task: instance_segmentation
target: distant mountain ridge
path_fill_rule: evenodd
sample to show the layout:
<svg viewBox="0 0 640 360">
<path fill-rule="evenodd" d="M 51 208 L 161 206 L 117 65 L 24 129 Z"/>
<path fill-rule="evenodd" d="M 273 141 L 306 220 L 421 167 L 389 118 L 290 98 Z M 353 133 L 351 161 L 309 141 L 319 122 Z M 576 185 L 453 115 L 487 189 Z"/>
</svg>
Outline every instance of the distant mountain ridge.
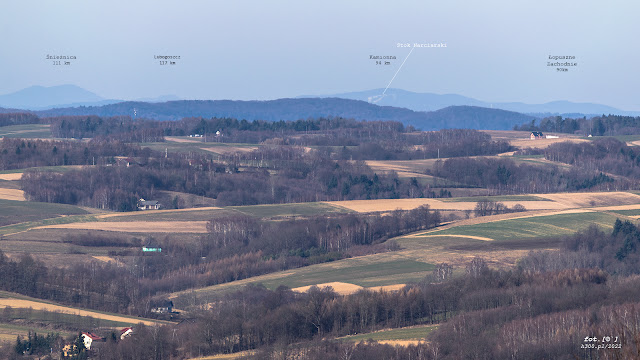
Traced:
<svg viewBox="0 0 640 360">
<path fill-rule="evenodd" d="M 376 89 L 364 91 L 334 94 L 323 96 L 311 96 L 305 95 L 297 98 L 332 97 L 364 101 L 381 106 L 388 106 L 401 107 L 416 111 L 435 111 L 450 106 L 466 105 L 471 106 L 484 106 L 483 102 L 478 100 L 455 94 L 444 94 L 444 95 L 428 93 L 417 93 L 404 90 L 391 88 L 382 96 L 384 89 Z"/>
<path fill-rule="evenodd" d="M 388 106 L 379 106 L 362 101 L 336 98 L 299 98 L 262 101 L 201 100 L 187 100 L 158 103 L 136 102 L 124 102 L 101 106 L 80 107 L 53 109 L 34 112 L 41 116 L 84 115 L 112 116 L 123 115 L 134 117 L 134 109 L 137 117 L 161 120 L 176 120 L 186 117 L 226 117 L 249 120 L 264 120 L 268 121 L 291 120 L 334 116 L 372 121 L 381 121 L 392 120 L 424 130 L 433 130 L 445 128 L 506 129 L 531 121 L 534 117 L 509 111 L 470 106 L 455 106 L 431 112 L 418 112 L 407 109 Z"/>
<path fill-rule="evenodd" d="M 507 110 L 528 114 L 545 114 L 552 115 L 571 114 L 590 115 L 615 114 L 620 115 L 640 115 L 640 112 L 624 111 L 610 106 L 591 103 L 576 103 L 568 101 L 555 101 L 542 104 L 528 104 L 520 102 L 499 102 L 491 103 L 455 94 L 418 93 L 399 89 L 389 88 L 383 97 L 384 89 L 376 89 L 364 91 L 318 96 L 305 95 L 297 98 L 333 97 L 365 101 L 383 106 L 402 107 L 416 111 L 433 111 L 452 106 L 474 106 Z"/>
<path fill-rule="evenodd" d="M 8 94 L 0 95 L 0 108 L 7 108 L 33 110 L 45 110 L 55 108 L 64 108 L 84 106 L 99 106 L 112 104 L 125 101 L 116 99 L 106 99 L 92 92 L 77 86 L 68 84 L 48 87 L 38 86 L 33 86 Z M 154 102 L 158 102 L 174 100 L 180 100 L 180 98 L 174 95 L 166 95 L 155 98 L 151 98 L 139 99 L 139 101 Z"/>
<path fill-rule="evenodd" d="M 38 86 L 25 89 L 12 94 L 0 96 L 0 112 L 16 112 L 19 108 L 28 109 L 41 116 L 76 115 L 93 115 L 106 116 L 127 115 L 133 117 L 163 120 L 176 120 L 186 117 L 228 117 L 241 119 L 274 121 L 336 116 L 361 120 L 393 120 L 425 130 L 448 128 L 464 128 L 506 130 L 530 121 L 537 117 L 569 113 L 571 117 L 580 117 L 585 114 L 627 114 L 617 109 L 603 105 L 587 103 L 578 104 L 566 101 L 558 101 L 537 105 L 518 103 L 498 103 L 492 104 L 455 94 L 444 95 L 412 92 L 391 88 L 381 97 L 382 89 L 340 94 L 335 97 L 323 98 L 312 96 L 262 101 L 216 100 L 178 100 L 178 96 L 170 95 L 138 101 L 125 101 L 105 99 L 95 94 L 73 85 L 62 85 L 48 88 Z M 55 103 L 59 104 L 42 107 L 34 106 Z M 522 109 L 527 115 L 514 110 Z M 64 101 L 72 101 L 65 105 Z"/>
<path fill-rule="evenodd" d="M 296 99 L 309 98 L 335 98 L 365 101 L 369 103 L 381 106 L 389 106 L 417 111 L 435 111 L 451 106 L 473 106 L 499 109 L 518 112 L 539 117 L 558 115 L 569 116 L 591 116 L 607 114 L 638 116 L 640 112 L 625 111 L 609 106 L 591 103 L 576 103 L 568 101 L 555 101 L 542 104 L 529 104 L 518 102 L 491 103 L 456 94 L 419 93 L 399 89 L 389 88 L 383 97 L 384 89 L 378 89 L 321 96 L 309 95 L 296 97 Z M 0 108 L 7 108 L 33 110 L 46 110 L 56 108 L 65 108 L 109 105 L 127 101 L 118 99 L 107 99 L 75 85 L 60 85 L 50 87 L 32 86 L 10 94 L 0 95 Z M 165 95 L 153 98 L 140 98 L 133 101 L 150 102 L 156 102 L 177 101 L 182 99 L 175 95 Z"/>
<path fill-rule="evenodd" d="M 55 87 L 32 86 L 10 94 L 0 95 L 0 106 L 6 108 L 16 108 L 33 110 L 45 108 L 62 104 L 96 103 L 104 101 L 105 99 L 91 92 L 74 85 L 60 85 Z"/>
</svg>

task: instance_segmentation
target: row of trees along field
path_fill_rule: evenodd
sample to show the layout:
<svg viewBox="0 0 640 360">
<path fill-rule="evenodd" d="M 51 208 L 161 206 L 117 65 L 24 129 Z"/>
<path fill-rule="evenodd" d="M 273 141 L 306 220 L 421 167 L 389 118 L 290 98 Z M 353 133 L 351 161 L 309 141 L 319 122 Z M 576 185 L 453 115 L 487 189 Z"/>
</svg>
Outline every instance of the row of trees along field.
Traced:
<svg viewBox="0 0 640 360">
<path fill-rule="evenodd" d="M 136 142 L 158 141 L 163 136 L 184 136 L 192 134 L 211 134 L 211 141 L 259 143 L 276 135 L 290 134 L 295 132 L 308 134 L 321 133 L 329 134 L 334 130 L 343 130 L 348 129 L 353 132 L 336 136 L 348 141 L 356 134 L 352 130 L 368 129 L 371 137 L 376 131 L 388 135 L 400 132 L 411 132 L 415 129 L 410 126 L 405 128 L 400 122 L 384 121 L 363 122 L 339 117 L 335 117 L 290 121 L 240 120 L 232 118 L 215 118 L 190 117 L 175 121 L 158 121 L 147 119 L 132 119 L 128 116 L 99 117 L 94 115 L 82 116 L 57 116 L 40 118 L 33 113 L 8 113 L 0 115 L 0 126 L 41 123 L 51 124 L 53 136 L 63 138 L 81 138 L 103 136 L 124 137 Z M 640 133 L 640 117 L 613 115 L 603 115 L 589 118 L 584 117 L 576 118 L 557 116 L 549 116 L 540 120 L 534 119 L 519 126 L 515 126 L 514 130 L 570 133 L 591 134 L 595 136 L 636 135 Z M 218 131 L 223 131 L 226 137 L 216 139 L 213 135 Z"/>
<path fill-rule="evenodd" d="M 142 143 L 164 141 L 164 136 L 181 136 L 197 134 L 202 135 L 201 140 L 213 142 L 291 145 L 321 147 L 332 152 L 334 157 L 340 159 L 398 160 L 443 157 L 491 155 L 512 150 L 506 141 L 495 141 L 487 134 L 475 130 L 463 129 L 449 129 L 427 132 L 417 132 L 412 126 L 405 127 L 398 121 L 359 121 L 337 117 L 275 122 L 258 120 L 252 121 L 224 118 L 187 118 L 177 121 L 158 121 L 146 119 L 132 119 L 127 116 L 107 117 L 91 116 L 63 116 L 29 120 L 50 124 L 51 131 L 54 137 L 79 139 L 86 138 Z M 30 114 L 13 114 L 14 117 L 27 116 L 34 117 Z M 338 152 L 333 148 L 338 146 L 345 147 Z"/>
<path fill-rule="evenodd" d="M 636 117 L 615 115 L 604 115 L 588 118 L 584 117 L 580 118 L 573 118 L 558 116 L 545 117 L 536 124 L 537 120 L 535 119 L 530 122 L 514 127 L 514 130 L 528 131 L 556 132 L 573 134 L 578 133 L 584 136 L 590 135 L 597 136 L 634 135 L 640 134 L 640 117 Z"/>
<path fill-rule="evenodd" d="M 425 207 L 409 211 L 396 211 L 387 215 L 344 214 L 286 221 L 260 221 L 249 217 L 239 216 L 214 219 L 208 224 L 209 233 L 196 241 L 179 241 L 157 240 L 162 249 L 162 256 L 140 256 L 131 249 L 127 254 L 134 255 L 126 267 L 94 263 L 78 265 L 70 268 L 48 268 L 27 255 L 14 261 L 0 253 L 0 289 L 88 308 L 149 316 L 149 297 L 157 294 L 228 282 L 277 271 L 359 255 L 397 249 L 397 244 L 385 241 L 392 237 L 437 226 L 440 222 L 440 214 Z M 140 246 L 141 240 L 87 234 L 71 236 L 63 241 L 76 245 L 100 247 Z"/>
<path fill-rule="evenodd" d="M 584 143 L 576 143 L 566 142 L 553 144 L 544 149 L 528 151 L 531 153 L 544 155 L 545 159 L 573 165 L 586 171 L 597 172 L 603 172 L 636 179 L 640 178 L 640 149 L 633 146 L 629 146 L 624 142 L 611 138 L 606 138 Z"/>
<path fill-rule="evenodd" d="M 54 141 L 27 139 L 21 139 L 3 138 L 0 142 L 0 171 L 4 170 L 21 169 L 33 167 L 71 165 L 99 165 L 114 164 L 117 157 L 135 157 L 148 158 L 152 152 L 147 148 L 143 149 L 136 145 L 115 141 L 106 141 L 92 140 L 87 143 L 72 141 Z"/>
<path fill-rule="evenodd" d="M 157 121 L 146 119 L 133 120 L 127 116 L 110 117 L 106 118 L 95 116 L 64 116 L 39 119 L 32 114 L 3 114 L 7 119 L 7 124 L 20 123 L 50 123 L 53 135 L 60 138 L 109 137 L 125 141 L 144 142 L 161 141 L 163 136 L 184 136 L 192 134 L 209 134 L 207 141 L 238 143 L 259 143 L 272 139 L 290 144 L 306 146 L 355 146 L 377 140 L 393 140 L 395 144 L 417 145 L 428 143 L 415 134 L 424 135 L 410 126 L 404 127 L 400 122 L 388 121 L 359 121 L 337 117 L 275 122 L 260 120 L 248 121 L 229 118 L 187 118 L 177 121 Z M 590 134 L 595 136 L 632 135 L 638 134 L 640 130 L 640 117 L 610 115 L 588 118 L 564 118 L 560 116 L 545 117 L 536 124 L 537 120 L 515 127 L 514 130 L 573 133 Z M 484 144 L 487 149 L 476 148 L 477 155 L 485 155 L 494 151 L 491 147 L 499 147 L 498 152 L 508 151 L 506 142 L 494 141 Z M 474 148 L 480 139 L 477 135 L 469 136 L 474 130 L 463 130 L 467 133 L 459 139 Z M 217 131 L 221 131 L 223 136 L 215 136 Z M 429 141 L 433 146 L 436 135 Z M 393 144 L 388 144 L 388 149 L 393 150 Z M 429 157 L 428 153 L 416 154 Z M 442 130 L 428 133 L 439 134 Z M 458 130 L 443 130 L 454 133 Z M 442 143 L 438 146 L 446 147 L 446 143 Z"/>
<path fill-rule="evenodd" d="M 596 161 L 596 165 L 591 165 L 584 168 L 576 166 L 567 170 L 555 165 L 518 163 L 510 159 L 482 158 L 453 158 L 443 161 L 437 161 L 429 174 L 468 185 L 492 189 L 501 194 L 519 194 L 576 191 L 585 190 L 599 190 L 608 191 L 638 188 L 639 184 L 637 178 L 632 177 L 628 178 L 616 177 L 606 174 L 603 170 L 614 170 L 625 164 L 630 164 L 624 160 L 609 163 Z M 554 152 L 558 149 L 574 147 L 566 143 L 550 146 L 547 151 L 550 157 L 556 158 Z M 577 155 L 580 163 L 589 161 L 589 155 L 582 153 Z M 613 159 L 621 157 L 614 154 L 609 157 L 601 152 L 597 157 Z M 632 174 L 634 170 L 625 169 L 619 171 L 628 174 Z M 586 144 L 585 147 L 598 146 Z M 572 156 L 565 154 L 561 156 Z"/>
<path fill-rule="evenodd" d="M 22 125 L 29 124 L 38 124 L 42 122 L 42 121 L 37 115 L 29 113 L 0 113 L 0 126 Z"/>
<path fill-rule="evenodd" d="M 357 354 L 368 359 L 387 359 L 390 353 L 420 359 L 539 359 L 543 358 L 554 359 L 622 359 L 635 358 L 640 345 L 638 321 L 640 317 L 640 269 L 637 265 L 640 252 L 640 229 L 630 222 L 617 221 L 609 234 L 592 228 L 561 240 L 561 250 L 531 253 L 512 269 L 490 270 L 482 259 L 476 258 L 466 266 L 461 276 L 452 276 L 451 265 L 441 264 L 422 281 L 394 292 L 375 292 L 361 291 L 352 295 L 339 296 L 330 289 L 311 288 L 307 293 L 296 293 L 283 287 L 271 291 L 260 286 L 251 286 L 218 298 L 213 308 L 191 312 L 192 320 L 176 327 L 162 327 L 154 331 L 164 340 L 162 349 L 153 353 L 158 360 L 251 350 L 258 350 L 247 358 L 262 359 L 288 354 L 288 358 L 303 354 L 313 359 L 323 355 L 333 358 Z M 346 335 L 366 333 L 386 328 L 397 328 L 420 324 L 440 324 L 429 336 L 429 341 L 417 346 L 394 350 L 383 345 L 364 343 L 358 346 L 327 340 Z M 612 348 L 603 351 L 591 346 L 593 336 Z M 108 354 L 120 354 L 125 342 L 113 342 Z"/>
<path fill-rule="evenodd" d="M 59 138 L 73 138 L 77 139 L 90 138 L 103 138 L 128 142 L 155 142 L 164 140 L 164 134 L 162 126 L 160 122 L 148 119 L 143 119 L 133 120 L 128 116 L 121 116 L 104 118 L 98 116 L 92 115 L 90 116 L 68 116 L 45 118 L 43 120 L 50 124 L 50 128 L 53 136 Z"/>
<path fill-rule="evenodd" d="M 203 154 L 164 154 L 134 145 L 94 140 L 90 143 L 34 141 L 17 139 L 4 139 L 1 143 L 0 164 L 4 169 L 30 166 L 83 164 L 96 162 L 97 166 L 73 170 L 62 173 L 30 171 L 22 179 L 23 189 L 30 200 L 75 204 L 122 211 L 134 210 L 138 198 L 153 198 L 159 190 L 177 191 L 215 198 L 218 205 L 242 205 L 337 200 L 426 197 L 437 196 L 428 187 L 413 179 L 403 180 L 393 174 L 381 175 L 374 172 L 362 161 L 333 160 L 330 153 L 320 150 L 316 151 L 294 146 L 264 146 L 254 151 L 227 155 L 216 161 Z M 637 187 L 640 159 L 638 151 L 614 139 L 603 139 L 587 143 L 559 143 L 542 150 L 525 150 L 523 154 L 543 153 L 546 159 L 576 165 L 568 170 L 552 165 L 519 164 L 510 159 L 478 158 L 452 158 L 437 162 L 429 174 L 470 186 L 494 189 L 499 193 L 530 193 L 589 190 L 619 190 Z"/>
</svg>

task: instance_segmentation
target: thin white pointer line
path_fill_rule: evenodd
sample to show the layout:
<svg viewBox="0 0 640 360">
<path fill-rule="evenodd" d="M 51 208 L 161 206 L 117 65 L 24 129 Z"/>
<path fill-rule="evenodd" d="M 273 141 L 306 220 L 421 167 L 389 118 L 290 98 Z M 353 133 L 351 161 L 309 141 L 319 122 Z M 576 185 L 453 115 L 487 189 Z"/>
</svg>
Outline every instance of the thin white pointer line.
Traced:
<svg viewBox="0 0 640 360">
<path fill-rule="evenodd" d="M 411 54 L 415 48 L 416 47 L 412 47 L 412 48 L 407 56 L 404 60 L 400 67 L 398 69 L 389 83 L 383 92 L 382 96 L 383 94 L 384 96 L 386 92 L 389 87 L 401 69 L 408 58 Z"/>
</svg>

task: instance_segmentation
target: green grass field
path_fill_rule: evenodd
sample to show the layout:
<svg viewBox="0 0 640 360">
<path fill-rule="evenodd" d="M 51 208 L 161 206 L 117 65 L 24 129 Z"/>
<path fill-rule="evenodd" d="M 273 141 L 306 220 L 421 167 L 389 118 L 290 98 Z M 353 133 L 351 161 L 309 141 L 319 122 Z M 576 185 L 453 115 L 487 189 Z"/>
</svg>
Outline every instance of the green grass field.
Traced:
<svg viewBox="0 0 640 360">
<path fill-rule="evenodd" d="M 265 287 L 275 289 L 281 284 L 292 288 L 327 282 L 346 282 L 365 287 L 380 286 L 395 284 L 401 282 L 405 283 L 422 279 L 427 273 L 433 270 L 433 265 L 412 260 L 404 260 L 378 261 L 370 263 L 361 263 L 359 259 L 348 259 L 330 263 L 311 266 L 299 269 L 293 274 L 279 279 L 269 280 L 261 282 Z"/>
<path fill-rule="evenodd" d="M 190 138 L 186 136 L 181 137 L 176 137 L 185 140 L 195 141 L 197 142 L 178 142 L 172 141 L 145 143 L 140 143 L 140 147 L 148 147 L 153 150 L 173 152 L 197 152 L 210 155 L 216 155 L 216 149 L 220 149 L 220 153 L 232 151 L 233 148 L 253 148 L 261 146 L 257 144 L 233 143 L 222 143 L 208 142 L 206 143 L 197 141 L 199 138 Z M 204 148 L 211 149 L 206 151 Z"/>
<path fill-rule="evenodd" d="M 604 228 L 612 228 L 615 221 L 616 217 L 610 214 L 595 212 L 560 214 L 525 218 L 504 220 L 472 225 L 466 225 L 429 233 L 428 235 L 463 235 L 484 237 L 499 241 L 504 240 L 553 237 L 572 234 L 578 231 L 586 228 L 590 225 L 594 224 Z"/>
<path fill-rule="evenodd" d="M 515 160 L 518 159 L 536 159 L 536 158 L 540 159 L 540 158 L 544 159 L 544 155 L 540 154 L 541 155 L 513 155 L 509 157 Z"/>
<path fill-rule="evenodd" d="M 21 173 L 25 171 L 25 169 L 13 169 L 9 170 L 6 170 L 0 171 L 0 174 L 6 174 Z M 35 169 L 37 168 L 32 168 Z"/>
<path fill-rule="evenodd" d="M 62 173 L 67 172 L 73 170 L 77 170 L 78 166 L 76 165 L 61 165 L 59 166 L 49 166 L 33 167 L 20 169 L 16 169 L 6 170 L 0 171 L 0 174 L 4 174 L 21 173 L 27 171 L 32 171 L 53 172 Z"/>
<path fill-rule="evenodd" d="M 425 325 L 421 326 L 417 326 L 402 328 L 385 330 L 361 334 L 342 337 L 337 339 L 355 342 L 366 341 L 370 339 L 376 341 L 412 340 L 422 340 L 426 339 L 428 335 L 438 327 L 438 325 Z"/>
<path fill-rule="evenodd" d="M 0 174 L 11 174 L 22 173 L 26 171 L 34 171 L 53 172 L 62 173 L 73 170 L 78 170 L 78 165 L 60 165 L 56 166 L 40 166 L 21 169 L 17 169 L 5 170 L 0 171 Z M 17 179 L 13 181 L 18 181 Z"/>
<path fill-rule="evenodd" d="M 131 322 L 125 322 L 108 320 L 96 318 L 89 316 L 83 316 L 51 311 L 27 309 L 23 308 L 17 308 L 8 310 L 0 310 L 0 320 L 5 324 L 10 321 L 20 320 L 45 323 L 57 326 L 85 328 L 89 329 L 101 327 L 126 327 L 131 325 Z"/>
<path fill-rule="evenodd" d="M 44 327 L 34 326 L 18 325 L 10 323 L 0 323 L 0 343 L 15 343 L 18 336 L 27 337 L 29 331 L 38 333 L 39 334 L 57 333 L 64 337 L 72 336 L 73 335 L 77 335 L 77 332 L 73 331 L 61 331 L 57 329 L 53 329 Z"/>
<path fill-rule="evenodd" d="M 613 214 L 598 212 L 584 212 L 520 218 L 456 227 L 427 233 L 423 235 L 401 237 L 396 240 L 403 250 L 395 252 L 370 255 L 310 266 L 209 287 L 190 292 L 176 293 L 175 302 L 179 308 L 211 302 L 223 294 L 249 284 L 261 284 L 272 290 L 281 284 L 292 288 L 330 282 L 343 282 L 368 287 L 417 282 L 432 271 L 433 267 L 430 263 L 437 263 L 442 255 L 438 252 L 445 252 L 449 256 L 463 257 L 481 251 L 491 254 L 493 250 L 503 251 L 553 248 L 557 246 L 556 236 L 570 235 L 593 224 L 611 229 L 616 218 Z M 489 241 L 460 237 L 466 235 L 483 237 L 497 240 Z M 434 237 L 429 235 L 449 235 Z"/>
<path fill-rule="evenodd" d="M 640 209 L 632 209 L 630 210 L 617 210 L 609 211 L 616 214 L 619 214 L 625 216 L 640 216 Z"/>
<path fill-rule="evenodd" d="M 0 137 L 15 138 L 51 138 L 52 136 L 50 129 L 50 125 L 46 124 L 28 124 L 24 125 L 13 125 L 0 127 Z"/>
<path fill-rule="evenodd" d="M 128 248 L 116 247 L 96 247 L 80 246 L 56 241 L 8 240 L 0 241 L 0 250 L 9 253 L 27 253 L 35 255 L 41 254 L 44 255 L 55 255 L 76 256 L 80 255 L 95 256 L 108 256 L 110 251 L 120 251 L 125 250 Z M 75 233 L 80 233 L 80 230 L 76 230 Z"/>
<path fill-rule="evenodd" d="M 301 203 L 285 204 L 265 205 L 235 206 L 225 207 L 225 209 L 234 210 L 249 215 L 262 218 L 281 216 L 307 216 L 320 215 L 330 213 L 345 213 L 352 212 L 351 210 L 334 205 L 318 202 L 316 203 Z"/>
<path fill-rule="evenodd" d="M 0 227 L 0 235 L 4 235 L 11 234 L 19 232 L 26 231 L 35 227 L 51 225 L 62 224 L 74 223 L 79 222 L 88 222 L 97 221 L 94 215 L 71 215 L 69 216 L 63 216 L 54 218 L 50 218 L 41 220 L 30 221 L 12 224 Z"/>
<path fill-rule="evenodd" d="M 514 158 L 514 161 L 518 164 L 522 164 L 524 163 L 532 165 L 536 165 L 546 167 L 556 166 L 560 168 L 567 169 L 572 168 L 572 165 L 554 161 L 547 160 L 543 157 L 529 157 L 527 158 Z"/>
<path fill-rule="evenodd" d="M 89 212 L 77 206 L 62 204 L 6 200 L 0 200 L 0 225 L 7 225 L 28 222 L 44 221 L 44 219 L 58 218 L 50 221 L 65 221 L 60 216 L 78 215 L 87 214 Z M 0 234 L 7 234 L 7 226 L 0 226 Z"/>
<path fill-rule="evenodd" d="M 183 143 L 167 141 L 165 142 L 141 143 L 139 144 L 142 148 L 147 147 L 153 150 L 159 151 L 178 152 L 195 152 L 203 154 L 207 154 L 211 155 L 213 152 L 201 149 L 206 145 L 203 143 Z"/>
<path fill-rule="evenodd" d="M 157 211 L 143 211 L 123 214 L 122 216 L 112 216 L 101 219 L 104 221 L 111 222 L 134 221 L 207 221 L 217 217 L 228 216 L 240 213 L 251 216 L 262 218 L 267 218 L 287 216 L 309 216 L 336 213 L 347 213 L 352 211 L 336 205 L 324 203 L 293 203 L 291 204 L 259 205 L 241 206 L 232 206 L 215 209 L 180 211 L 171 210 Z"/>
<path fill-rule="evenodd" d="M 0 179 L 0 188 L 7 189 L 16 189 L 20 190 L 21 189 L 20 182 L 19 180 L 4 180 Z"/>
<path fill-rule="evenodd" d="M 187 291 L 173 294 L 177 297 L 172 299 L 177 307 L 183 309 L 190 306 L 205 303 L 209 303 L 229 292 L 236 291 L 249 284 L 261 284 L 270 289 L 274 289 L 281 285 L 293 288 L 330 282 L 345 282 L 365 287 L 381 286 L 419 281 L 433 271 L 434 265 L 389 254 L 376 254 L 370 256 L 347 259 L 269 274 L 229 283 L 207 287 L 193 291 Z"/>
<path fill-rule="evenodd" d="M 237 353 L 224 354 L 220 354 L 201 357 L 194 358 L 188 359 L 191 360 L 227 360 L 246 359 L 247 357 L 252 355 L 256 353 L 256 351 L 254 350 L 245 350 L 247 351 L 235 352 Z"/>
<path fill-rule="evenodd" d="M 143 221 L 207 221 L 218 217 L 236 214 L 236 212 L 223 209 L 209 209 L 205 210 L 177 211 L 170 210 L 150 211 L 140 211 L 128 213 L 124 213 L 121 215 L 106 217 L 101 219 L 101 221 L 112 222 Z"/>
<path fill-rule="evenodd" d="M 62 173 L 67 172 L 73 170 L 78 170 L 78 166 L 76 165 L 62 165 L 58 166 L 46 166 L 36 167 L 24 169 L 21 171 L 35 170 L 45 172 L 53 172 Z"/>
<path fill-rule="evenodd" d="M 502 195 L 500 196 L 480 196 L 448 198 L 441 198 L 438 200 L 445 202 L 476 202 L 485 200 L 488 201 L 500 202 L 505 201 L 550 201 L 550 200 L 536 196 L 532 195 Z"/>
<path fill-rule="evenodd" d="M 417 177 L 416 179 L 419 184 L 423 185 L 429 185 L 434 188 L 452 187 L 456 187 L 460 186 L 464 187 L 468 186 L 468 185 L 451 180 L 433 176 L 427 177 Z M 399 176 L 397 177 L 408 179 L 412 178 L 414 176 Z"/>
<path fill-rule="evenodd" d="M 97 320 L 111 322 L 120 325 L 130 326 L 132 324 L 136 324 L 143 320 L 154 322 L 160 324 L 174 324 L 169 321 L 151 319 L 103 311 L 87 309 L 86 310 L 89 311 L 96 314 L 101 314 L 117 316 L 125 319 L 129 319 L 132 321 L 116 321 L 101 319 Z M 6 298 L 30 301 L 38 303 L 62 306 L 67 308 L 70 310 L 85 310 L 80 308 L 71 307 L 47 300 L 35 298 L 16 293 L 4 291 L 0 291 L 0 298 Z M 54 311 L 43 311 L 30 309 L 17 308 L 11 308 L 17 318 L 24 317 L 24 311 L 32 313 L 40 313 L 45 314 L 40 316 L 50 316 L 62 313 Z M 65 315 L 75 316 L 81 318 L 93 318 L 93 316 L 83 316 L 71 314 L 62 314 Z M 0 310 L 0 316 L 3 314 Z"/>
</svg>

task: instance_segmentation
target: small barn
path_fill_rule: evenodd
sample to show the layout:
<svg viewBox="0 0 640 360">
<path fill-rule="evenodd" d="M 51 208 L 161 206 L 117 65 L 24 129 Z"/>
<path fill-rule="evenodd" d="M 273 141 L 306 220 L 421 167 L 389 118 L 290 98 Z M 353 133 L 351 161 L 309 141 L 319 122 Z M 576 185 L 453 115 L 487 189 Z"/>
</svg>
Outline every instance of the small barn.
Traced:
<svg viewBox="0 0 640 360">
<path fill-rule="evenodd" d="M 531 131 L 530 137 L 532 140 L 535 139 L 540 139 L 545 138 L 545 137 L 542 132 L 533 131 L 532 133 Z"/>
</svg>

